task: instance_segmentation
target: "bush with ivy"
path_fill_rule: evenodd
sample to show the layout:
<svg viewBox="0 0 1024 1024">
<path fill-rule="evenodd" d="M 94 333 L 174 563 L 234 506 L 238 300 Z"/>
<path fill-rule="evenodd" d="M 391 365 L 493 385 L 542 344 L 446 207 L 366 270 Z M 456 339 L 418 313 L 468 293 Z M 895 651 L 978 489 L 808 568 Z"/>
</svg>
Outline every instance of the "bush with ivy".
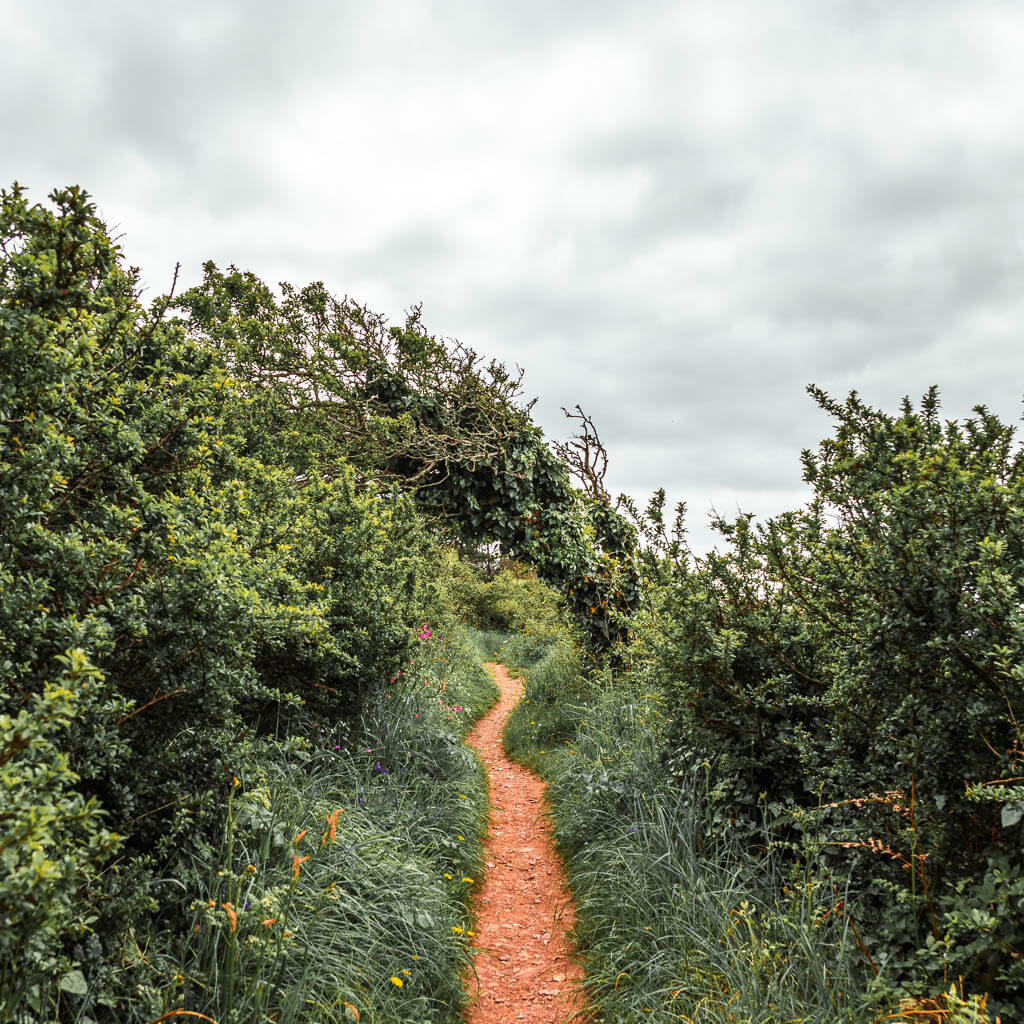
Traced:
<svg viewBox="0 0 1024 1024">
<path fill-rule="evenodd" d="M 348 299 L 337 299 L 319 281 L 300 288 L 284 283 L 278 296 L 253 273 L 206 263 L 202 282 L 175 301 L 174 308 L 191 335 L 222 356 L 246 397 L 237 422 L 273 423 L 274 449 L 285 453 L 289 464 L 328 474 L 341 459 L 355 467 L 361 478 L 403 490 L 441 534 L 471 551 L 484 544 L 498 544 L 504 557 L 525 561 L 562 593 L 592 647 L 601 651 L 625 639 L 629 614 L 640 595 L 632 558 L 637 539 L 630 523 L 607 503 L 607 495 L 575 488 L 565 456 L 571 445 L 548 446 L 521 396 L 522 371 L 515 375 L 498 361 L 484 362 L 464 344 L 441 340 L 427 332 L 417 306 L 400 327 Z M 242 425 L 249 444 L 262 454 L 269 441 Z"/>
</svg>

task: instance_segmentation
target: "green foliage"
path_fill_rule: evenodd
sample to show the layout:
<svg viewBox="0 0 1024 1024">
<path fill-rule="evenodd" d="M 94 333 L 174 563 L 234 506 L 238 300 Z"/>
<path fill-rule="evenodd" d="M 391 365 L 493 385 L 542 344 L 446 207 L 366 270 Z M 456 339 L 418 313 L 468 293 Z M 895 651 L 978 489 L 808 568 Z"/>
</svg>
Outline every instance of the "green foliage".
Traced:
<svg viewBox="0 0 1024 1024">
<path fill-rule="evenodd" d="M 487 577 L 465 565 L 452 584 L 452 597 L 460 619 L 476 629 L 497 634 L 524 634 L 539 641 L 550 640 L 564 634 L 567 627 L 558 607 L 558 598 L 554 591 L 539 579 L 534 569 L 519 563 L 506 562 L 494 576 Z"/>
<path fill-rule="evenodd" d="M 220 1022 L 312 1022 L 362 1019 L 378 1022 L 457 1021 L 464 1002 L 462 976 L 468 967 L 472 930 L 467 901 L 481 869 L 481 841 L 487 806 L 483 773 L 475 757 L 459 742 L 466 727 L 496 700 L 497 688 L 464 638 L 429 633 L 399 676 L 374 694 L 360 731 L 360 743 L 344 749 L 327 725 L 315 726 L 301 758 L 281 748 L 258 750 L 259 760 L 235 785 L 228 798 L 222 840 L 193 868 L 196 879 L 184 934 L 154 931 L 131 967 L 135 993 L 129 1018 L 142 1022 L 181 1009 L 204 1013 Z"/>
<path fill-rule="evenodd" d="M 318 282 L 299 289 L 284 283 L 280 300 L 257 276 L 231 267 L 224 273 L 208 262 L 202 283 L 175 303 L 191 336 L 222 355 L 246 397 L 229 408 L 229 421 L 247 437 L 247 449 L 268 463 L 281 459 L 303 471 L 331 472 L 340 459 L 351 463 L 365 479 L 398 486 L 415 497 L 419 509 L 449 537 L 471 550 L 496 541 L 506 556 L 531 562 L 545 580 L 560 589 L 596 650 L 604 650 L 625 638 L 629 612 L 639 595 L 632 563 L 635 535 L 627 521 L 607 505 L 573 488 L 566 465 L 548 448 L 520 398 L 520 379 L 495 360 L 483 365 L 473 350 L 428 335 L 415 308 L 403 327 L 388 327 L 382 317 L 346 299 L 336 299 Z"/>
<path fill-rule="evenodd" d="M 512 549 L 537 565 L 540 576 L 560 589 L 590 649 L 600 653 L 616 648 L 628 639 L 630 615 L 641 594 L 634 563 L 637 534 L 624 517 L 604 503 L 578 491 L 572 491 L 565 501 L 528 512 L 526 535 L 520 547 Z"/>
<path fill-rule="evenodd" d="M 52 209 L 30 205 L 17 187 L 2 194 L 0 284 L 0 609 L 1 707 L 13 819 L 67 812 L 66 861 L 82 868 L 74 884 L 61 882 L 37 905 L 39 938 L 5 975 L 3 999 L 12 1006 L 26 989 L 40 993 L 61 970 L 63 990 L 117 991 L 124 942 L 166 899 L 166 885 L 215 835 L 231 777 L 268 736 L 301 735 L 311 713 L 335 723 L 354 720 L 372 683 L 393 676 L 407 659 L 412 628 L 426 616 L 423 572 L 435 559 L 420 519 L 407 496 L 357 483 L 352 467 L 335 460 L 329 478 L 283 459 L 260 461 L 281 405 L 274 393 L 261 400 L 229 374 L 219 353 L 162 320 L 165 299 L 147 312 L 135 298 L 136 284 L 83 191 L 55 192 Z M 68 650 L 77 651 L 74 672 L 97 667 L 55 734 L 49 689 Z M 15 886 L 26 863 L 50 841 L 19 833 L 3 852 Z M 111 850 L 94 816 L 101 807 L 124 840 L 121 856 L 99 873 L 97 865 Z M 35 745 L 21 744 L 21 735 L 38 735 Z"/>
<path fill-rule="evenodd" d="M 77 987 L 79 974 L 63 951 L 61 939 L 67 934 L 87 934 L 94 919 L 81 913 L 104 862 L 119 847 L 119 837 L 102 826 L 103 815 L 94 798 L 87 800 L 72 788 L 78 780 L 58 746 L 59 736 L 73 721 L 84 693 L 102 682 L 102 675 L 78 649 L 59 659 L 63 668 L 56 683 L 48 683 L 15 718 L 0 714 L 0 820 L 3 824 L 0 855 L 3 871 L 0 883 L 0 1014 L 6 1020 L 13 1020 L 23 1008 L 38 1013 L 44 1004 Z"/>
<path fill-rule="evenodd" d="M 1020 776 L 1022 693 L 1021 607 L 1024 596 L 1024 484 L 1012 430 L 982 409 L 963 424 L 941 422 L 935 392 L 894 418 L 865 406 L 853 395 L 842 405 L 815 391 L 815 398 L 838 421 L 835 436 L 804 457 L 805 475 L 816 493 L 809 506 L 754 527 L 747 516 L 719 526 L 729 546 L 689 566 L 668 556 L 650 570 L 659 580 L 635 653 L 634 670 L 668 687 L 674 721 L 669 767 L 684 774 L 702 761 L 710 761 L 721 796 L 720 827 L 752 827 L 763 805 L 799 848 L 809 843 L 822 870 L 850 892 L 852 911 L 877 973 L 877 990 L 916 995 L 944 990 L 959 976 L 974 993 L 990 992 L 998 1013 L 1024 1010 L 1019 917 L 1009 907 L 1020 887 L 1020 792 L 997 783 Z"/>
<path fill-rule="evenodd" d="M 588 699 L 595 693 L 595 683 L 584 676 L 581 656 L 576 646 L 566 637 L 554 644 L 549 644 L 539 660 L 532 665 L 519 664 L 518 668 L 526 670 L 527 685 L 523 700 L 513 709 L 506 724 L 503 736 L 504 748 L 509 755 L 536 770 L 543 771 L 547 763 L 560 749 L 574 741 L 589 709 Z M 502 653 L 509 649 L 516 651 L 516 637 L 509 637 L 497 650 Z M 505 655 L 506 664 L 514 660 Z"/>
</svg>

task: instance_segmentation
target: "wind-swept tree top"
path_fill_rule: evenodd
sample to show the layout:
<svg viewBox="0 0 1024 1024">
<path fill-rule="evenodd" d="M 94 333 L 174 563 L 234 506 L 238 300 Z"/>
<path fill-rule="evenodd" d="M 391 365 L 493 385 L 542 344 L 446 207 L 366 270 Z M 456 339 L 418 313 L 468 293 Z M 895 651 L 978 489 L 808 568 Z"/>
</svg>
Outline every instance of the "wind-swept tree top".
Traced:
<svg viewBox="0 0 1024 1024">
<path fill-rule="evenodd" d="M 433 337 L 424 329 L 419 306 L 410 311 L 403 326 L 388 326 L 386 318 L 349 299 L 332 296 L 321 281 L 299 288 L 282 283 L 280 300 L 256 275 L 231 267 L 224 273 L 208 261 L 202 282 L 179 299 L 175 308 L 187 314 L 189 331 L 221 351 L 235 376 L 244 383 L 271 390 L 283 407 L 310 426 L 314 417 L 319 434 L 369 479 L 398 482 L 411 489 L 438 487 L 450 480 L 453 467 L 486 465 L 506 452 L 511 436 L 536 431 L 529 416 L 533 403 L 522 403 L 522 370 L 512 373 L 498 360 L 484 361 L 466 345 Z"/>
<path fill-rule="evenodd" d="M 445 533 L 472 548 L 496 541 L 504 554 L 526 559 L 563 592 L 599 647 L 620 638 L 619 617 L 635 601 L 635 581 L 628 566 L 636 538 L 628 524 L 610 507 L 602 484 L 606 457 L 590 418 L 583 417 L 584 432 L 569 444 L 549 448 L 530 414 L 533 404 L 522 399 L 522 370 L 511 371 L 497 360 L 483 361 L 470 347 L 428 334 L 416 305 L 401 328 L 347 298 L 337 299 L 319 281 L 299 289 L 283 283 L 279 298 L 257 276 L 230 266 L 226 273 L 207 262 L 202 283 L 175 302 L 189 335 L 218 350 L 249 396 L 237 411 L 238 430 L 264 461 L 329 471 L 331 464 L 351 463 L 364 480 L 395 486 L 414 495 L 420 508 Z M 582 491 L 572 486 L 571 471 L 581 478 Z"/>
</svg>

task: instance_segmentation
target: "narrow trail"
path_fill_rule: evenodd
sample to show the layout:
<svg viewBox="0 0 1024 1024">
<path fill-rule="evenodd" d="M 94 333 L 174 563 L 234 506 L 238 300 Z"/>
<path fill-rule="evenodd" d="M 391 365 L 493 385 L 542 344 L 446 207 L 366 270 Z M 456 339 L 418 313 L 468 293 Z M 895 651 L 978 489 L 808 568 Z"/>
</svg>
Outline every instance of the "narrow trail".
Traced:
<svg viewBox="0 0 1024 1024">
<path fill-rule="evenodd" d="M 487 664 L 502 692 L 501 700 L 467 735 L 467 742 L 479 751 L 488 771 L 493 809 L 489 821 L 489 836 L 484 846 L 485 874 L 476 901 L 476 968 L 480 988 L 467 1014 L 468 1024 L 547 1024 L 582 1019 L 583 1000 L 575 985 L 582 977 L 582 969 L 570 959 L 574 949 L 567 933 L 575 915 L 544 807 L 544 783 L 530 771 L 506 758 L 502 746 L 502 731 L 509 714 L 523 694 L 523 684 L 499 665 Z"/>
</svg>

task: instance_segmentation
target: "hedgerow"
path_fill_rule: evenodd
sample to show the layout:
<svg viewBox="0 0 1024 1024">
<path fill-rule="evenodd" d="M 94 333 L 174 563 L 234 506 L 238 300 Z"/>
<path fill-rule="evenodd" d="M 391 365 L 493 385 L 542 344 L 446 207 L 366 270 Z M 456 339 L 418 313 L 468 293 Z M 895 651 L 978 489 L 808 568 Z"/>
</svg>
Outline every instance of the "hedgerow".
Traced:
<svg viewBox="0 0 1024 1024">
<path fill-rule="evenodd" d="M 780 838 L 835 885 L 879 1000 L 923 999 L 960 985 L 1009 1020 L 1024 1012 L 1021 831 L 1024 818 L 1022 771 L 1024 544 L 1022 461 L 1011 430 L 983 408 L 963 423 L 941 421 L 937 393 L 928 392 L 919 410 L 906 403 L 897 417 L 869 408 L 853 396 L 841 404 L 814 390 L 815 398 L 837 421 L 835 435 L 804 456 L 805 475 L 815 492 L 807 507 L 755 525 L 748 517 L 720 524 L 724 548 L 692 563 L 663 546 L 664 558 L 649 554 L 650 606 L 633 653 L 633 670 L 649 684 L 664 688 L 671 710 L 664 765 L 683 777 L 707 762 L 719 798 L 716 828 L 758 834 L 766 815 Z"/>
<path fill-rule="evenodd" d="M 629 627 L 634 642 L 601 669 L 564 641 L 529 669 L 526 697 L 510 718 L 505 737 L 509 752 L 540 769 L 551 782 L 557 830 L 580 906 L 579 934 L 592 1004 L 612 1019 L 867 1020 L 928 1017 L 949 1022 L 1017 1019 L 1022 1010 L 1021 830 L 1024 819 L 1020 610 L 1024 605 L 1021 457 L 1014 433 L 983 408 L 962 424 L 940 420 L 936 392 L 892 417 L 851 398 L 844 404 L 812 391 L 837 422 L 835 435 L 803 459 L 814 495 L 807 507 L 756 525 L 749 516 L 717 523 L 724 542 L 708 556 L 693 559 L 685 544 L 683 508 L 670 529 L 660 494 L 643 516 L 631 510 L 641 534 L 644 602 Z M 505 638 L 494 649 L 512 652 L 516 643 Z"/>
<path fill-rule="evenodd" d="M 159 931 L 185 929 L 189 911 L 178 887 L 189 888 L 219 833 L 232 784 L 282 747 L 301 751 L 314 720 L 352 736 L 369 693 L 401 671 L 436 591 L 426 580 L 447 564 L 408 496 L 363 479 L 341 458 L 321 474 L 274 449 L 272 427 L 287 411 L 276 394 L 256 392 L 233 377 L 223 354 L 165 318 L 167 299 L 142 307 L 136 282 L 83 191 L 55 192 L 51 207 L 30 204 L 18 186 L 2 194 L 0 284 L 0 658 L 3 668 L 0 812 L 5 828 L 0 899 L 4 953 L 0 1000 L 5 1017 L 77 1016 L 86 1004 L 95 1019 L 131 1004 L 132 960 L 159 918 Z"/>
</svg>

